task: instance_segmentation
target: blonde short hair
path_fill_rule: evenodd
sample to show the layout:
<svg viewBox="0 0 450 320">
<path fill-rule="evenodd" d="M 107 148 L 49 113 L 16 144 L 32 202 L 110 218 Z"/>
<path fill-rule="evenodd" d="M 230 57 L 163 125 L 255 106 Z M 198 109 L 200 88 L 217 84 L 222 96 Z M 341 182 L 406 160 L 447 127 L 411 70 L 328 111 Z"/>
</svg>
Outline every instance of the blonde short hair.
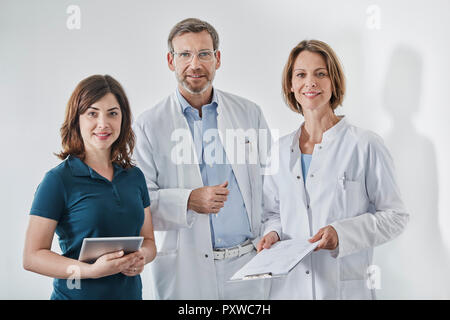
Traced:
<svg viewBox="0 0 450 320">
<path fill-rule="evenodd" d="M 303 115 L 301 105 L 296 101 L 294 93 L 291 91 L 292 85 L 292 75 L 294 62 L 299 54 L 304 50 L 317 53 L 323 57 L 327 66 L 327 70 L 331 80 L 332 88 L 332 95 L 330 99 L 330 105 L 333 110 L 342 104 L 345 92 L 345 80 L 341 64 L 335 53 L 329 45 L 324 42 L 317 40 L 303 40 L 295 47 L 291 51 L 283 71 L 282 80 L 283 97 L 286 103 L 290 108 L 290 109 Z"/>
</svg>

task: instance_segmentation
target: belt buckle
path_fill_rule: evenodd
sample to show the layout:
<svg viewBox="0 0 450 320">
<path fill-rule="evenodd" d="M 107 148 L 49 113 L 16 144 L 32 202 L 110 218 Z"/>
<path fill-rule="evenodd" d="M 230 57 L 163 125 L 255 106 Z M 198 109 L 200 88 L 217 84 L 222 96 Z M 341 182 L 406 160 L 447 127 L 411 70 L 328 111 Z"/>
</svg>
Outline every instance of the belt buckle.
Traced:
<svg viewBox="0 0 450 320">
<path fill-rule="evenodd" d="M 233 252 L 234 248 L 232 249 L 230 249 L 226 248 L 225 251 L 224 257 L 225 259 L 233 257 Z"/>
<path fill-rule="evenodd" d="M 253 245 L 251 242 L 249 243 L 248 243 L 242 246 L 239 246 L 239 250 L 241 251 L 242 249 L 242 254 L 239 255 L 242 255 L 246 254 L 252 251 L 254 246 Z M 245 249 L 248 248 L 249 250 Z"/>
<path fill-rule="evenodd" d="M 239 257 L 243 255 L 245 250 L 244 248 L 249 245 L 253 245 L 249 242 L 244 245 L 240 244 L 234 247 L 230 248 L 228 248 L 220 249 L 216 251 L 221 257 L 217 259 L 226 259 L 235 257 Z"/>
<path fill-rule="evenodd" d="M 241 252 L 243 251 L 242 248 L 243 248 L 242 245 L 239 244 L 236 249 L 238 253 L 237 255 L 238 259 L 241 255 L 242 256 L 243 253 Z"/>
</svg>

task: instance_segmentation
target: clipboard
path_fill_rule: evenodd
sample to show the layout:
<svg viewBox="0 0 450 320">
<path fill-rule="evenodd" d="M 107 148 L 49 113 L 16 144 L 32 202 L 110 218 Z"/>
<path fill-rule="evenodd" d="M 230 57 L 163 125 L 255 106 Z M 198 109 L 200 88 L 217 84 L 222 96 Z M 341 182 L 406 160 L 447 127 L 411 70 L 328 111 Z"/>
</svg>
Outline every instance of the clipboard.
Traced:
<svg viewBox="0 0 450 320">
<path fill-rule="evenodd" d="M 283 277 L 287 276 L 292 269 L 303 259 L 317 247 L 319 242 L 311 243 L 306 239 L 291 239 L 289 240 L 279 241 L 273 245 L 270 249 L 264 249 L 258 253 L 255 257 L 246 264 L 231 277 L 229 281 L 232 282 L 237 281 L 258 280 L 262 279 Z"/>
</svg>

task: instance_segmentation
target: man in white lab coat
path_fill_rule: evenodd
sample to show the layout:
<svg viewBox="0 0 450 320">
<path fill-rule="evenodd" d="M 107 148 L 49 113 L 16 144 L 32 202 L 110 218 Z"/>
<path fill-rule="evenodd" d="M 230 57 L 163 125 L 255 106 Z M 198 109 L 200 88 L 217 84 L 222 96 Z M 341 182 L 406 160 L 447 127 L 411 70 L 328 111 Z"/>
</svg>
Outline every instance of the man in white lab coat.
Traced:
<svg viewBox="0 0 450 320">
<path fill-rule="evenodd" d="M 150 265 L 155 299 L 267 299 L 269 280 L 229 282 L 230 277 L 256 254 L 255 246 L 261 230 L 262 192 L 262 169 L 266 153 L 271 141 L 269 130 L 260 109 L 255 103 L 212 87 L 215 72 L 220 66 L 219 38 L 212 25 L 197 19 L 187 19 L 178 23 L 171 31 L 168 41 L 169 51 L 167 58 L 169 69 L 174 72 L 178 83 L 176 91 L 154 107 L 142 114 L 134 124 L 136 139 L 135 156 L 139 167 L 144 172 L 151 199 L 151 209 L 158 253 L 154 262 Z"/>
</svg>

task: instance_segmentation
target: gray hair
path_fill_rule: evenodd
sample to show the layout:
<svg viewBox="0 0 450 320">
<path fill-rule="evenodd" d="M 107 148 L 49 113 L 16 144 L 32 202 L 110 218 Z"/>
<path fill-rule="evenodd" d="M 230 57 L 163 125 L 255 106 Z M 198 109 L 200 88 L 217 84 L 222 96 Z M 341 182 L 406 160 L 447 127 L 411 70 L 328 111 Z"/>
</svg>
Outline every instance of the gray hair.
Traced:
<svg viewBox="0 0 450 320">
<path fill-rule="evenodd" d="M 205 30 L 209 33 L 212 39 L 213 43 L 213 49 L 217 50 L 219 46 L 219 37 L 217 32 L 214 27 L 205 21 L 200 20 L 195 18 L 188 18 L 181 21 L 174 26 L 171 31 L 168 38 L 168 47 L 170 52 L 173 52 L 174 50 L 172 43 L 173 38 L 180 35 L 191 32 L 196 33 L 201 32 Z"/>
</svg>

